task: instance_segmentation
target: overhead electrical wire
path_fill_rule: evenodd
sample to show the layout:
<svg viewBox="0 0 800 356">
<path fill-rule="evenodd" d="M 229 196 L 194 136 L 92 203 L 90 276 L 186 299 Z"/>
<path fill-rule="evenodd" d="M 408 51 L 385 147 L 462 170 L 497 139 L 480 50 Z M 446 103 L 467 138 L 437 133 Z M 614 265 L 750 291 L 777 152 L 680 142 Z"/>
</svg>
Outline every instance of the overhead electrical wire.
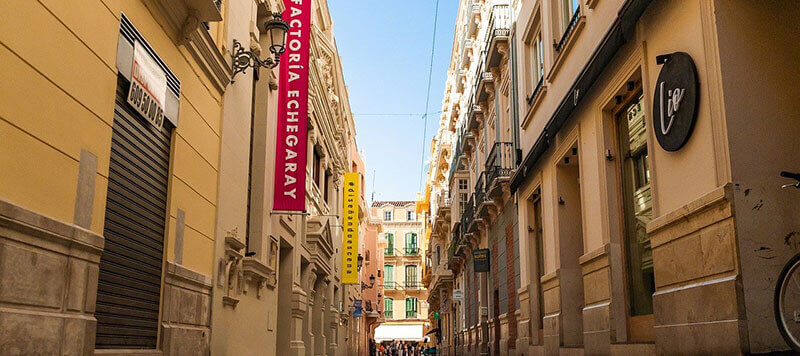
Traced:
<svg viewBox="0 0 800 356">
<path fill-rule="evenodd" d="M 425 113 L 419 114 L 421 113 L 353 113 L 354 116 L 407 116 L 414 117 L 426 115 Z M 438 114 L 442 112 L 443 111 L 438 111 L 434 112 L 429 112 L 426 114 Z"/>
<path fill-rule="evenodd" d="M 423 188 L 423 182 L 425 163 L 426 150 L 427 122 L 429 106 L 434 58 L 435 50 L 437 26 L 438 20 L 439 0 L 436 0 L 435 7 L 432 42 L 430 60 L 429 73 L 427 87 L 425 110 L 425 114 L 422 115 L 423 121 L 422 150 L 419 189 L 421 192 Z"/>
</svg>

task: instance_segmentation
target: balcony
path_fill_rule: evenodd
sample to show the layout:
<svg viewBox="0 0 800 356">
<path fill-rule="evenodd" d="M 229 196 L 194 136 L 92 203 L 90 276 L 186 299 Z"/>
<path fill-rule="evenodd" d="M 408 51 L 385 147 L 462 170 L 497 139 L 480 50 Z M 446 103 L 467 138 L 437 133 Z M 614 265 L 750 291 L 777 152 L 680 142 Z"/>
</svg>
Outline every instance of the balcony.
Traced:
<svg viewBox="0 0 800 356">
<path fill-rule="evenodd" d="M 420 290 L 424 288 L 423 284 L 421 282 L 417 281 L 405 281 L 404 286 L 405 290 Z"/>
<path fill-rule="evenodd" d="M 475 221 L 483 221 L 483 217 L 487 216 L 490 210 L 495 209 L 495 203 L 487 194 L 487 189 L 486 170 L 480 174 L 478 179 L 476 180 L 476 184 L 474 190 L 474 207 Z"/>
<path fill-rule="evenodd" d="M 400 256 L 404 255 L 402 253 L 399 249 L 393 248 L 388 248 L 384 249 L 384 256 L 387 257 L 393 257 Z"/>
<path fill-rule="evenodd" d="M 470 104 L 470 109 L 468 113 L 467 130 L 469 133 L 473 130 L 480 130 L 483 120 L 483 113 L 481 107 L 478 105 L 474 105 Z"/>
<path fill-rule="evenodd" d="M 472 38 L 464 37 L 461 43 L 461 51 L 459 59 L 459 64 L 460 68 L 465 69 L 469 67 L 471 56 L 472 48 L 474 41 Z"/>
<path fill-rule="evenodd" d="M 417 317 L 417 311 L 406 311 L 406 319 L 416 319 Z"/>
<path fill-rule="evenodd" d="M 480 72 L 479 82 L 478 80 L 477 85 L 475 96 L 476 103 L 480 104 L 481 103 L 489 99 L 489 92 L 493 92 L 494 78 L 492 73 L 488 71 Z"/>
<path fill-rule="evenodd" d="M 405 247 L 403 251 L 405 256 L 419 257 L 420 255 L 420 250 L 419 248 L 415 246 L 410 246 L 412 247 Z"/>
<path fill-rule="evenodd" d="M 511 11 L 509 5 L 494 5 L 491 10 L 488 27 L 487 50 L 487 67 L 490 68 L 499 65 L 502 55 L 498 49 L 500 43 L 508 43 L 510 33 L 511 21 Z M 506 47 L 506 51 L 509 49 Z"/>
<path fill-rule="evenodd" d="M 492 197 L 499 193 L 502 193 L 502 183 L 507 183 L 512 174 L 516 164 L 516 151 L 511 142 L 496 142 L 493 146 L 487 158 L 485 169 L 486 174 L 485 189 L 489 197 Z"/>
<path fill-rule="evenodd" d="M 475 215 L 475 194 L 473 193 L 470 198 L 466 205 L 464 212 L 463 211 L 461 226 L 462 224 L 462 230 L 464 234 L 473 232 L 477 229 L 474 223 Z"/>
<path fill-rule="evenodd" d="M 473 36 L 477 30 L 478 26 L 481 9 L 482 4 L 481 4 L 480 0 L 473 0 L 473 3 L 471 5 L 470 12 L 466 34 L 468 36 Z"/>
<path fill-rule="evenodd" d="M 400 283 L 392 281 L 385 281 L 384 284 L 384 291 L 386 292 L 398 290 L 403 290 L 403 285 Z"/>
</svg>

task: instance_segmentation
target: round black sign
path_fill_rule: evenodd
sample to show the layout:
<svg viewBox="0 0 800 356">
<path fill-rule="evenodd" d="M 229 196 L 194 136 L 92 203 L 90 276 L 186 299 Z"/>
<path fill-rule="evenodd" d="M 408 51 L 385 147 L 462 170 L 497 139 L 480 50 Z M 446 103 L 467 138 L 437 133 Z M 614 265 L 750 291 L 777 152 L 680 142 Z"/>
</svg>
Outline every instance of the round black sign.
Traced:
<svg viewBox="0 0 800 356">
<path fill-rule="evenodd" d="M 662 148 L 667 151 L 677 151 L 687 142 L 693 130 L 697 115 L 698 105 L 698 92 L 699 86 L 697 72 L 692 58 L 686 52 L 678 52 L 658 57 L 656 62 L 664 62 L 659 74 L 654 93 L 653 110 L 653 126 L 657 140 Z"/>
</svg>

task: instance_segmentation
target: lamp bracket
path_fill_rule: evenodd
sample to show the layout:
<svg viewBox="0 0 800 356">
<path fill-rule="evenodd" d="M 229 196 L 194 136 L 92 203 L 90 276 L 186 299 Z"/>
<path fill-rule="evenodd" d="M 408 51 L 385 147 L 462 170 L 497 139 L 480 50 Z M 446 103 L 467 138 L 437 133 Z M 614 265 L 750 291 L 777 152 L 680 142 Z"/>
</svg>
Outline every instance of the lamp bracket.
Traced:
<svg viewBox="0 0 800 356">
<path fill-rule="evenodd" d="M 270 69 L 276 67 L 279 63 L 279 57 L 273 58 L 267 58 L 263 60 L 259 59 L 257 55 L 251 50 L 245 50 L 245 48 L 238 40 L 234 39 L 233 41 L 232 56 L 232 68 L 233 72 L 232 79 L 239 73 L 246 73 L 247 68 L 253 68 L 257 70 L 262 67 Z"/>
</svg>

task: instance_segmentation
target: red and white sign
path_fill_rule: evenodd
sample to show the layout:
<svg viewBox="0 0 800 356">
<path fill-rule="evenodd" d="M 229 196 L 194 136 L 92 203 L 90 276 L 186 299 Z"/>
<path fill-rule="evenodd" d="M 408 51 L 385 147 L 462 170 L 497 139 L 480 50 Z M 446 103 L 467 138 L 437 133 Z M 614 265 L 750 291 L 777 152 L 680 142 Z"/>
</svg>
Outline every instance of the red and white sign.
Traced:
<svg viewBox="0 0 800 356">
<path fill-rule="evenodd" d="M 286 41 L 286 51 L 281 60 L 279 72 L 279 81 L 276 148 L 273 210 L 306 212 L 305 194 L 307 151 L 308 90 L 309 82 L 308 67 L 309 59 L 311 8 L 311 0 L 284 0 L 285 8 L 283 18 L 290 26 Z"/>
<path fill-rule="evenodd" d="M 167 85 L 166 74 L 140 44 L 137 40 L 134 45 L 133 57 L 131 69 L 131 83 L 127 99 L 127 102 L 138 112 L 155 126 L 160 128 L 163 124 Z"/>
</svg>

